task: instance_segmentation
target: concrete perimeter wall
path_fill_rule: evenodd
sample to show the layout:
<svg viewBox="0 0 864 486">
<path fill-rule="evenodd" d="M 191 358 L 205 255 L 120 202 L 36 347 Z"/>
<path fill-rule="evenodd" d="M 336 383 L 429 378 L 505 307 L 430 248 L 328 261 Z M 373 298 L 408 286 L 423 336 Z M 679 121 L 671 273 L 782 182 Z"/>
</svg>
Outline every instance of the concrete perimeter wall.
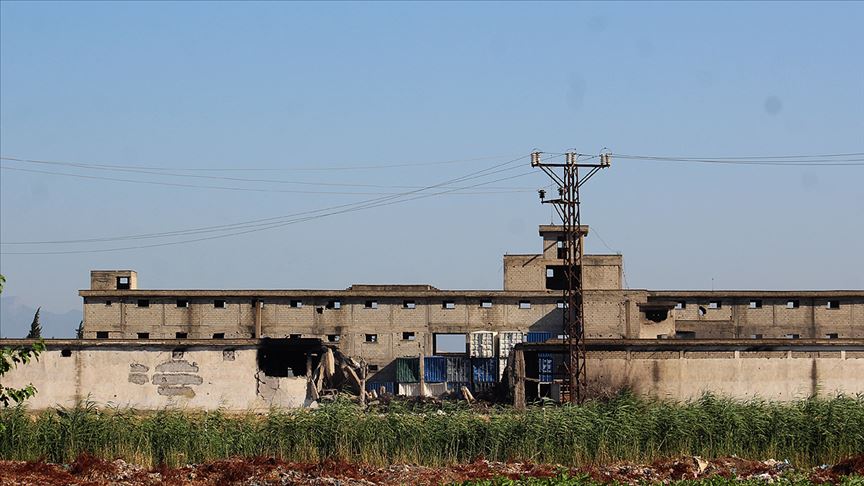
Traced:
<svg viewBox="0 0 864 486">
<path fill-rule="evenodd" d="M 181 351 L 163 346 L 86 346 L 55 346 L 48 340 L 48 349 L 38 359 L 11 371 L 1 379 L 3 386 L 18 388 L 32 383 L 39 392 L 26 403 L 31 409 L 42 409 L 55 406 L 73 406 L 77 401 L 86 400 L 101 406 L 113 406 L 149 410 L 168 408 L 216 410 L 263 410 L 273 407 L 294 408 L 303 406 L 306 395 L 306 377 L 269 377 L 259 371 L 256 359 L 257 351 L 254 346 L 189 346 Z"/>
</svg>

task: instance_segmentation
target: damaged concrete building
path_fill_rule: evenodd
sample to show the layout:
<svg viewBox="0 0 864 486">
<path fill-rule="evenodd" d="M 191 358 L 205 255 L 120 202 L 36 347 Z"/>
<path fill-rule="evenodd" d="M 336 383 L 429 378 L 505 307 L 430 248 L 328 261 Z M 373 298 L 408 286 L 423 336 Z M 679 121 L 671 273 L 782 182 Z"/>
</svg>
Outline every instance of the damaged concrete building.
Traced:
<svg viewBox="0 0 864 486">
<path fill-rule="evenodd" d="M 555 341 L 561 332 L 565 280 L 562 263 L 564 239 L 562 226 L 540 225 L 541 253 L 505 255 L 503 290 L 442 290 L 429 285 L 353 285 L 343 290 L 166 290 L 139 288 L 135 270 L 92 270 L 90 288 L 79 292 L 84 301 L 84 340 L 69 343 L 65 352 L 108 374 L 123 373 L 122 396 L 134 396 L 136 380 L 155 386 L 156 394 L 177 394 L 171 400 L 182 400 L 190 392 L 171 389 L 171 381 L 192 380 L 182 387 L 211 386 L 212 400 L 228 400 L 232 407 L 296 406 L 303 398 L 280 398 L 261 386 L 263 376 L 287 380 L 281 389 L 306 390 L 291 379 L 305 382 L 309 351 L 326 346 L 369 363 L 369 383 L 399 392 L 405 360 L 421 358 L 413 373 L 422 388 L 438 382 L 482 380 L 472 360 L 460 377 L 447 380 L 448 371 L 433 371 L 444 378 L 424 377 L 424 368 L 458 367 L 453 359 L 488 360 L 497 380 L 514 346 L 542 354 L 543 341 Z M 589 378 L 596 391 L 628 386 L 638 391 L 685 399 L 711 389 L 742 397 L 761 393 L 769 398 L 790 399 L 818 389 L 823 392 L 864 392 L 864 311 L 864 291 L 657 291 L 622 287 L 622 255 L 584 255 L 583 263 L 585 323 L 588 342 Z M 167 355 L 172 349 L 192 354 L 203 353 L 196 372 L 169 371 L 183 366 Z M 137 371 L 131 369 L 123 350 L 160 351 Z M 229 370 L 200 372 L 205 361 L 217 368 L 238 366 L 227 361 L 228 351 L 248 362 L 242 377 Z M 232 395 L 218 388 L 227 380 L 255 390 Z M 281 343 L 263 358 L 260 350 L 264 341 Z M 100 351 L 111 350 L 111 365 L 100 366 Z M 552 393 L 540 383 L 532 396 Z M 582 226 L 580 234 L 586 238 L 590 228 Z M 203 401 L 199 392 L 190 403 Z M 542 359 L 535 373 L 542 375 Z"/>
</svg>

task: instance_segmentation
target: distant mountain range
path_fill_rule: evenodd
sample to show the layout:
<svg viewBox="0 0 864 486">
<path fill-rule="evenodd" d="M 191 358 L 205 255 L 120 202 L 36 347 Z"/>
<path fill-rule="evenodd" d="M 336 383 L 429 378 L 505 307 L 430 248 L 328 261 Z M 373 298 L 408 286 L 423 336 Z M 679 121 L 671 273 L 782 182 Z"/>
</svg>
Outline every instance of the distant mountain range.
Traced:
<svg viewBox="0 0 864 486">
<path fill-rule="evenodd" d="M 36 308 L 22 304 L 15 296 L 4 297 L 0 297 L 0 338 L 22 338 L 27 336 Z M 75 338 L 75 332 L 82 318 L 82 310 L 73 310 L 60 314 L 50 312 L 43 308 L 40 313 L 40 321 L 42 329 L 42 338 Z"/>
</svg>

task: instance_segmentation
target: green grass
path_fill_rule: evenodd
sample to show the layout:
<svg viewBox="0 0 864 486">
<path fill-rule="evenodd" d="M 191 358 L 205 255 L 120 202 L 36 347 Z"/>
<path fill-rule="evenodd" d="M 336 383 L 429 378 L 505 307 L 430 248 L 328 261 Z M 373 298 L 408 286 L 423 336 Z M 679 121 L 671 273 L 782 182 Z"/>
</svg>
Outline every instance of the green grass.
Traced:
<svg viewBox="0 0 864 486">
<path fill-rule="evenodd" d="M 141 465 L 181 465 L 234 456 L 274 456 L 285 460 L 314 461 L 329 458 L 378 464 L 407 463 L 433 466 L 470 461 L 480 456 L 493 461 L 517 460 L 573 466 L 618 460 L 651 461 L 663 457 L 689 455 L 787 459 L 800 466 L 829 464 L 864 450 L 864 397 L 815 398 L 792 403 L 753 401 L 742 402 L 707 396 L 695 401 L 680 403 L 638 398 L 628 393 L 609 400 L 591 402 L 582 407 L 560 406 L 530 408 L 523 412 L 500 406 L 482 414 L 459 405 L 417 407 L 398 402 L 365 413 L 352 403 L 338 402 L 313 410 L 274 411 L 266 415 L 188 412 L 167 410 L 145 413 L 132 410 L 101 410 L 86 404 L 70 409 L 57 408 L 30 415 L 23 407 L 0 410 L 0 422 L 6 427 L 0 434 L 0 458 L 68 463 L 83 452 L 106 458 L 120 457 Z"/>
</svg>

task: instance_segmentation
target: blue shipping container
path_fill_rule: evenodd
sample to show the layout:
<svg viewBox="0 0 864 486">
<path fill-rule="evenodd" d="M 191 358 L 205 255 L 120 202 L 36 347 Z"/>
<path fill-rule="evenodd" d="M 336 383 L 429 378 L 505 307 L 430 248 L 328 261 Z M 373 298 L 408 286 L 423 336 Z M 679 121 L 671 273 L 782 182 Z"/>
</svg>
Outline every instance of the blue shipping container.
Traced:
<svg viewBox="0 0 864 486">
<path fill-rule="evenodd" d="M 539 380 L 542 382 L 552 382 L 554 377 L 554 366 L 553 355 L 550 353 L 538 353 L 538 360 Z"/>
<path fill-rule="evenodd" d="M 473 383 L 493 383 L 497 382 L 498 375 L 497 372 L 497 358 L 471 358 L 472 368 Z"/>
<path fill-rule="evenodd" d="M 428 383 L 438 383 L 447 381 L 447 358 L 438 356 L 424 357 L 424 380 Z"/>
<path fill-rule="evenodd" d="M 374 391 L 380 393 L 380 388 L 383 386 L 385 389 L 387 394 L 391 395 L 395 395 L 395 386 L 394 382 L 367 382 L 366 387 L 367 391 Z"/>
<path fill-rule="evenodd" d="M 465 357 L 447 357 L 447 382 L 464 383 L 470 382 L 471 372 L 471 367 L 469 359 Z"/>
<path fill-rule="evenodd" d="M 526 334 L 525 341 L 529 343 L 541 343 L 551 339 L 553 333 L 544 331 L 535 331 L 533 332 L 529 332 Z"/>
</svg>

